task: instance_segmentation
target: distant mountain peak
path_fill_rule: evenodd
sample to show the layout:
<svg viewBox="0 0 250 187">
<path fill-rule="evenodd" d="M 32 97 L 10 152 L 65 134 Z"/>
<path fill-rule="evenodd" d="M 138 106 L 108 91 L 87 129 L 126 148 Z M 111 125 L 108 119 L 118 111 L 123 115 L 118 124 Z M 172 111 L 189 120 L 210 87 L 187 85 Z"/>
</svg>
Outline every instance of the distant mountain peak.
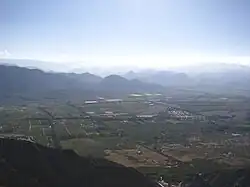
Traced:
<svg viewBox="0 0 250 187">
<path fill-rule="evenodd" d="M 127 79 L 119 75 L 112 74 L 112 75 L 107 76 L 103 79 L 114 79 L 127 80 Z"/>
</svg>

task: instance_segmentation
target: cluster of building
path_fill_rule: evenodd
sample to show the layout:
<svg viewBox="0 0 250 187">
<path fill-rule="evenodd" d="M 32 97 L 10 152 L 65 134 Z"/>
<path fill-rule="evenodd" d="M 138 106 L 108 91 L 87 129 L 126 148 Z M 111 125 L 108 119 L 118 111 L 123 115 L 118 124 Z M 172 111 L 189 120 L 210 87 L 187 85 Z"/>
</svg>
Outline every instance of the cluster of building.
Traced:
<svg viewBox="0 0 250 187">
<path fill-rule="evenodd" d="M 11 139 L 22 140 L 31 142 L 35 142 L 35 138 L 31 136 L 28 136 L 20 134 L 0 134 L 0 138 Z"/>
<path fill-rule="evenodd" d="M 193 120 L 197 119 L 200 120 L 204 120 L 205 118 L 204 116 L 200 115 L 194 115 L 187 111 L 185 111 L 177 109 L 171 109 L 167 111 L 169 116 L 172 118 L 174 118 L 180 120 Z"/>
<path fill-rule="evenodd" d="M 113 103 L 119 102 L 117 103 L 124 101 L 121 99 L 99 99 L 97 100 L 88 100 L 83 103 L 86 104 L 92 104 L 103 103 L 107 103 L 112 102 L 110 103 L 115 102 Z"/>
</svg>

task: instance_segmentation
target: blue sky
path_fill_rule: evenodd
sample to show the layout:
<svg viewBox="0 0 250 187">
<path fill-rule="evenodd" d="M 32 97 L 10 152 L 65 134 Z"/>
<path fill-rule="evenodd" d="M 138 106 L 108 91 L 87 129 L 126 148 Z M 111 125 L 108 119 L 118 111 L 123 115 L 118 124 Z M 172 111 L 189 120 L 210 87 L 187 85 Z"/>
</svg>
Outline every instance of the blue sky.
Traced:
<svg viewBox="0 0 250 187">
<path fill-rule="evenodd" d="M 227 62 L 249 64 L 250 60 L 250 0 L 105 0 L 0 0 L 0 58 L 24 58 L 51 61 L 76 67 L 81 66 L 101 66 L 105 67 L 114 66 L 165 67 L 176 65 L 185 65 L 193 63 L 212 62 Z"/>
</svg>

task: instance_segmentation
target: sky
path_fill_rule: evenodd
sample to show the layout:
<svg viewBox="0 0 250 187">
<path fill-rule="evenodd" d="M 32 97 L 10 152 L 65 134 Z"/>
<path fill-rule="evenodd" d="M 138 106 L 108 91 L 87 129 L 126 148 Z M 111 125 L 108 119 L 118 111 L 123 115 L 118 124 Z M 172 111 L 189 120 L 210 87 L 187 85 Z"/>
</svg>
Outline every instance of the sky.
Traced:
<svg viewBox="0 0 250 187">
<path fill-rule="evenodd" d="M 213 62 L 236 63 L 250 65 L 250 0 L 245 0 L 0 0 L 0 58 L 31 59 L 52 62 L 66 67 L 73 68 L 88 66 L 103 67 L 147 67 L 161 68 Z"/>
</svg>

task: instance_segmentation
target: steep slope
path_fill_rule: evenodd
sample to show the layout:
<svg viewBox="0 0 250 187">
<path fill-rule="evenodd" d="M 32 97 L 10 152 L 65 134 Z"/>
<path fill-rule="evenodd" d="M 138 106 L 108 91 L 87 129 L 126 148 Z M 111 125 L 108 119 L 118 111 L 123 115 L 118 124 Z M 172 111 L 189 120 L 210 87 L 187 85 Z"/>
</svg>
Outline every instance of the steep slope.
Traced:
<svg viewBox="0 0 250 187">
<path fill-rule="evenodd" d="M 106 186 L 113 187 L 119 186 L 120 187 L 136 187 L 140 186 L 147 187 L 159 187 L 159 185 L 145 177 L 140 173 L 134 169 L 125 167 L 119 164 L 100 158 L 81 157 L 71 150 L 59 150 L 45 147 L 35 143 L 26 141 L 7 139 L 0 138 L 0 186 L 25 187 L 29 186 L 36 187 L 55 187 L 53 186 L 69 187 L 73 186 L 100 187 Z M 235 169 L 219 170 L 214 172 L 187 176 L 180 184 L 181 187 L 234 187 L 238 186 L 243 187 L 250 187 L 250 168 L 243 168 L 241 169 Z"/>
<path fill-rule="evenodd" d="M 38 91 L 48 89 L 61 89 L 66 88 L 64 87 L 71 88 L 77 86 L 78 86 L 78 82 L 68 78 L 65 76 L 61 74 L 50 73 L 46 73 L 40 70 L 36 69 L 30 69 L 13 66 L 6 66 L 0 65 L 0 82 L 1 92 L 5 93 L 16 92 L 18 93 L 21 92 Z"/>
<path fill-rule="evenodd" d="M 80 157 L 72 151 L 62 151 L 50 148 L 47 148 L 31 142 L 16 140 L 4 139 L 0 139 L 0 186 L 25 187 L 29 186 L 36 187 L 53 187 L 57 186 L 66 187 L 76 187 L 80 186 L 91 187 L 99 187 L 103 186 L 116 187 L 136 187 L 140 186 L 149 187 L 155 187 L 159 186 L 142 175 L 142 174 L 131 168 L 128 168 L 105 159 L 99 159 Z"/>
</svg>

